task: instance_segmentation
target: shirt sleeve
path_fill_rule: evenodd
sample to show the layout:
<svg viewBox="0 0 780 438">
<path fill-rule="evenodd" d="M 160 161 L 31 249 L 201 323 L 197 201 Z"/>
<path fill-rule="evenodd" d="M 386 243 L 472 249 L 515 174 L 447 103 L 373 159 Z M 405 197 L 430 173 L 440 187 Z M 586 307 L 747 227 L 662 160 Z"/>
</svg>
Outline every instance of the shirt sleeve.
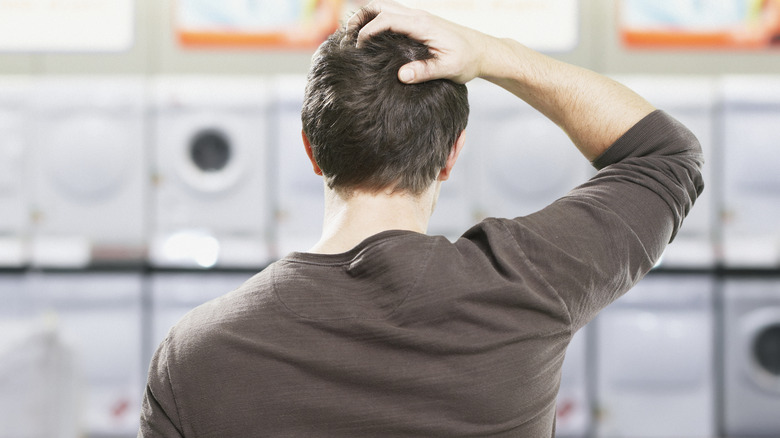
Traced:
<svg viewBox="0 0 780 438">
<path fill-rule="evenodd" d="M 656 263 L 666 246 L 674 237 L 704 186 L 701 175 L 703 160 L 700 146 L 694 135 L 680 123 L 662 111 L 655 111 L 636 124 L 592 164 L 600 171 L 595 177 L 541 211 L 528 216 L 504 221 L 533 269 L 563 301 L 570 315 L 573 332 L 582 327 L 602 309 L 636 284 Z"/>
<path fill-rule="evenodd" d="M 138 438 L 155 438 L 159 437 L 174 438 L 184 437 L 169 374 L 168 363 L 168 338 L 158 348 L 151 362 L 142 407 Z"/>
</svg>

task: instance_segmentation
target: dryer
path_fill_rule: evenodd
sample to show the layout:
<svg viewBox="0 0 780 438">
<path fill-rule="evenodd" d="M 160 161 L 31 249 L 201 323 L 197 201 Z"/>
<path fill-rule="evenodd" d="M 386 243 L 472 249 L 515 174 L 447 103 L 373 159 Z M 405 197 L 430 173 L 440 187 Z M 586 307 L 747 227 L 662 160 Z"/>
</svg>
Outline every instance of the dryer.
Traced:
<svg viewBox="0 0 780 438">
<path fill-rule="evenodd" d="M 268 260 L 267 234 L 270 215 L 267 194 L 266 122 L 267 98 L 265 82 L 259 79 L 246 77 L 193 77 L 159 77 L 153 83 L 154 119 L 153 123 L 154 167 L 153 175 L 154 205 L 150 258 L 153 265 L 165 267 L 223 267 L 261 268 Z"/>
<path fill-rule="evenodd" d="M 723 373 L 724 411 L 723 415 L 724 431 L 728 437 L 780 437 L 780 359 L 780 281 L 776 278 L 727 278 L 724 284 Z"/>
<path fill-rule="evenodd" d="M 532 213 L 545 207 L 587 179 L 595 172 L 563 131 L 540 113 L 506 90 L 485 81 L 477 80 L 469 84 L 471 112 L 466 134 L 472 153 L 478 155 L 478 164 L 473 181 L 476 190 L 480 215 L 512 218 Z"/>
<path fill-rule="evenodd" d="M 252 276 L 252 273 L 228 272 L 181 272 L 175 273 L 154 273 L 150 279 L 151 303 L 151 326 L 145 351 L 144 363 L 148 364 L 160 343 L 164 340 L 172 326 L 176 324 L 186 313 L 198 306 L 228 293 L 237 288 Z"/>
<path fill-rule="evenodd" d="M 82 393 L 80 382 L 75 372 L 73 350 L 60 334 L 56 320 L 36 313 L 28 289 L 27 275 L 22 272 L 0 272 L 0 336 L 0 418 L 0 437 L 6 438 L 21 437 L 40 437 L 75 438 L 79 435 L 79 422 L 77 408 Z"/>
<path fill-rule="evenodd" d="M 143 107 L 145 101 L 143 80 L 136 78 L 76 77 L 48 77 L 36 81 L 33 88 L 32 119 L 29 129 L 32 137 L 30 155 L 28 162 L 33 204 L 33 236 L 32 263 L 44 267 L 82 267 L 94 262 L 139 263 L 143 260 L 145 236 L 144 217 L 145 164 Z"/>
<path fill-rule="evenodd" d="M 723 149 L 723 202 L 721 214 L 722 224 L 722 242 L 724 263 L 731 267 L 780 267 L 780 214 L 780 139 L 780 78 L 773 76 L 731 76 L 723 79 L 723 122 L 722 127 Z"/>
<path fill-rule="evenodd" d="M 597 415 L 595 427 L 596 436 L 613 438 L 678 437 L 703 438 L 715 436 L 715 412 L 713 309 L 713 280 L 707 275 L 673 275 L 651 274 L 630 291 L 602 312 L 596 319 L 596 395 Z"/>
<path fill-rule="evenodd" d="M 289 75 L 276 77 L 274 83 L 273 124 L 274 128 L 273 137 L 278 186 L 276 192 L 276 257 L 282 257 L 293 251 L 306 251 L 319 241 L 322 231 L 324 208 L 324 185 L 323 178 L 315 174 L 303 146 L 301 135 L 302 126 L 301 113 L 306 84 L 306 76 Z"/>
<path fill-rule="evenodd" d="M 0 267 L 18 268 L 27 264 L 29 260 L 28 249 L 26 243 L 29 231 L 29 222 L 28 199 L 23 169 L 24 155 L 28 148 L 28 135 L 27 116 L 30 86 L 29 79 L 20 77 L 4 77 L 0 82 L 0 212 Z"/>
<path fill-rule="evenodd" d="M 590 380 L 588 361 L 590 329 L 586 326 L 575 334 L 567 348 L 562 370 L 561 382 L 557 398 L 556 413 L 556 437 L 581 438 L 588 436 L 591 424 L 591 417 L 592 407 L 590 398 L 591 390 L 588 384 Z"/>
<path fill-rule="evenodd" d="M 117 272 L 76 272 L 60 273 L 37 272 L 30 274 L 28 287 L 38 312 L 54 320 L 62 339 L 74 350 L 76 371 L 85 385 L 86 393 L 82 394 L 79 415 L 85 434 L 103 436 L 130 435 L 137 433 L 141 402 L 144 387 L 141 354 L 141 335 L 142 313 L 141 300 L 143 283 L 141 274 Z"/>
<path fill-rule="evenodd" d="M 718 155 L 713 135 L 717 103 L 718 89 L 716 80 L 711 77 L 689 76 L 629 76 L 616 79 L 635 91 L 656 107 L 676 118 L 693 132 L 701 144 L 705 159 L 703 174 L 706 188 L 685 220 L 675 239 L 666 249 L 659 262 L 660 266 L 682 268 L 708 268 L 714 266 L 716 261 L 714 241 L 715 205 L 713 201 L 717 184 L 713 182 L 712 176 L 719 163 L 714 162 Z"/>
<path fill-rule="evenodd" d="M 75 438 L 80 437 L 79 422 L 77 409 L 80 393 L 75 373 L 73 351 L 59 335 L 56 325 L 42 318 L 16 319 L 0 319 L 0 414 L 0 438 L 28 437 Z"/>
</svg>

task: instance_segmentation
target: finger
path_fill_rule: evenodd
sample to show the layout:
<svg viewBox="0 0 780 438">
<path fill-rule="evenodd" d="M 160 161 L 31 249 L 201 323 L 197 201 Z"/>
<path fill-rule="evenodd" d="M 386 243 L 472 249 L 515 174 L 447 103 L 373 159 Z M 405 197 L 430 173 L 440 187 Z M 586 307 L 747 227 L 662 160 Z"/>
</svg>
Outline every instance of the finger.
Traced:
<svg viewBox="0 0 780 438">
<path fill-rule="evenodd" d="M 403 83 L 411 84 L 416 83 L 415 80 L 417 76 L 414 66 L 408 64 L 403 66 L 399 69 L 398 76 L 399 80 Z"/>
<path fill-rule="evenodd" d="M 358 34 L 357 42 L 357 46 L 360 47 L 362 43 L 369 39 L 373 36 L 387 30 L 398 31 L 394 26 L 395 22 L 399 21 L 392 16 L 387 12 L 381 12 L 372 20 L 364 25 Z"/>
<path fill-rule="evenodd" d="M 424 35 L 420 33 L 426 29 L 418 14 L 410 14 L 403 11 L 397 12 L 385 11 L 380 13 L 372 20 L 365 25 L 359 32 L 357 45 L 360 47 L 362 43 L 373 36 L 385 31 L 389 31 L 407 35 L 412 38 L 425 41 Z"/>
<path fill-rule="evenodd" d="M 414 61 L 403 66 L 399 70 L 398 77 L 401 82 L 408 84 L 416 84 L 436 79 L 440 79 L 445 76 L 439 71 L 437 61 L 432 59 L 433 60 L 421 61 Z"/>
<path fill-rule="evenodd" d="M 347 32 L 351 32 L 358 26 L 361 21 L 361 18 L 364 8 L 361 8 L 353 13 L 346 23 L 345 29 Z"/>
<path fill-rule="evenodd" d="M 347 22 L 345 28 L 349 32 L 353 31 L 361 22 L 363 11 L 366 10 L 376 11 L 377 13 L 381 13 L 385 11 L 396 11 L 403 6 L 393 1 L 381 0 L 375 0 L 366 5 L 354 13 L 352 15 Z"/>
</svg>

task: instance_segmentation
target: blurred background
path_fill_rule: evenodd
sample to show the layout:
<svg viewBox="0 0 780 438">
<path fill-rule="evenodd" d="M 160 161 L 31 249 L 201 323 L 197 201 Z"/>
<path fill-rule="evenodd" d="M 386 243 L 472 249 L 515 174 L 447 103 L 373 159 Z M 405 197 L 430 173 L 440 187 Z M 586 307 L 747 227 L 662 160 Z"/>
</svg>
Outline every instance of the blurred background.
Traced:
<svg viewBox="0 0 780 438">
<path fill-rule="evenodd" d="M 307 249 L 320 238 L 322 183 L 311 171 L 300 141 L 300 109 L 310 57 L 319 43 L 360 2 L 333 0 L 0 0 L 0 437 L 135 437 L 148 362 L 170 327 L 191 308 L 227 292 L 290 251 Z M 497 35 L 510 36 L 552 56 L 617 78 L 683 122 L 699 137 L 707 157 L 706 190 L 658 266 L 640 284 L 577 334 L 568 351 L 558 402 L 558 437 L 780 437 L 780 185 L 780 3 L 776 0 L 471 0 L 414 0 L 408 2 Z M 554 125 L 502 90 L 477 80 L 469 84 L 472 112 L 465 149 L 430 224 L 429 232 L 454 239 L 481 217 L 525 215 L 546 205 L 595 172 Z"/>
</svg>

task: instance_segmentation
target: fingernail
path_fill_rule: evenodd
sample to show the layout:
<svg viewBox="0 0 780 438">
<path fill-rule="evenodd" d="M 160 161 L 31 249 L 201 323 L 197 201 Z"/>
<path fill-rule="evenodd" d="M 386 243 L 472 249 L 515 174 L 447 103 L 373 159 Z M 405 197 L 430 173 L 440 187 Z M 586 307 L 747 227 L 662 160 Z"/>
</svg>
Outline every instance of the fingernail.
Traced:
<svg viewBox="0 0 780 438">
<path fill-rule="evenodd" d="M 409 68 L 405 68 L 400 71 L 399 76 L 402 82 L 411 82 L 414 78 L 415 74 L 413 70 Z"/>
</svg>

